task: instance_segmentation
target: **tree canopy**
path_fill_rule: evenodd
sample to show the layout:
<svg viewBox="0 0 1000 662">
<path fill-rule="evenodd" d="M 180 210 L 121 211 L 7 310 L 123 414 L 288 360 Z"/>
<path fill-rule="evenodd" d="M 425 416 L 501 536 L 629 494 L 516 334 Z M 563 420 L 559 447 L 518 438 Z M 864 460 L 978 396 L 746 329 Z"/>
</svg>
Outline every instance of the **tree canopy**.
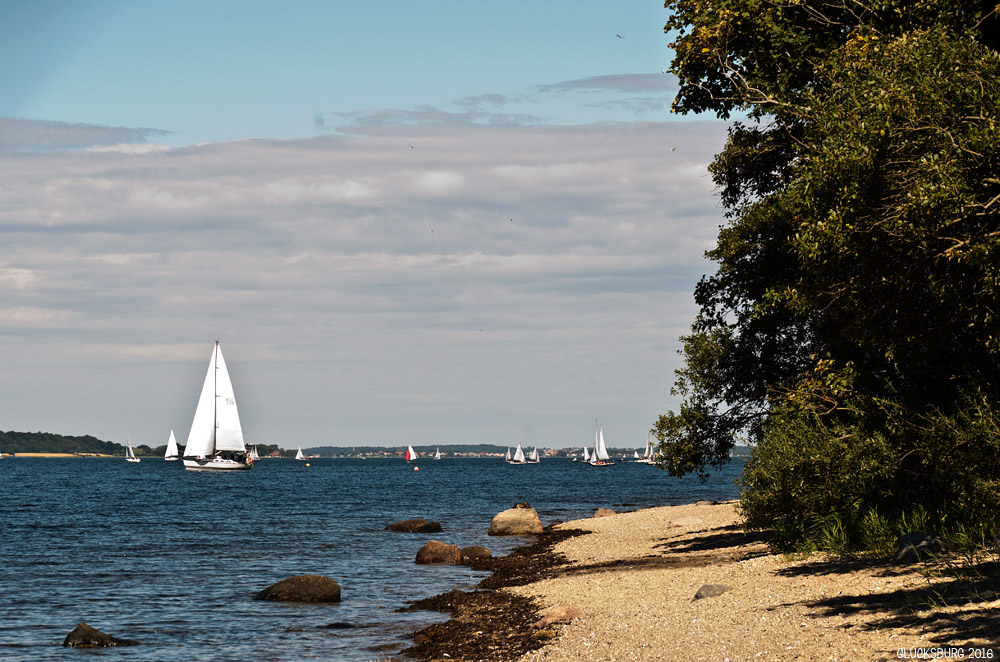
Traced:
<svg viewBox="0 0 1000 662">
<path fill-rule="evenodd" d="M 951 522 L 971 512 L 967 504 L 979 499 L 999 507 L 1000 293 L 1000 34 L 995 4 L 935 0 L 869 2 L 803 0 L 667 1 L 676 56 L 671 66 L 682 82 L 673 110 L 745 117 L 731 125 L 728 142 L 710 167 L 728 217 L 709 256 L 719 265 L 716 273 L 701 280 L 694 295 L 701 310 L 683 344 L 684 365 L 673 388 L 681 407 L 662 415 L 654 426 L 667 469 L 677 475 L 724 464 L 735 441 L 743 438 L 758 446 L 743 481 L 743 512 L 749 525 L 785 527 L 789 541 L 808 535 L 809 521 L 835 514 L 860 521 L 865 512 L 885 511 L 901 500 Z M 821 496 L 808 498 L 794 485 L 823 488 Z"/>
</svg>

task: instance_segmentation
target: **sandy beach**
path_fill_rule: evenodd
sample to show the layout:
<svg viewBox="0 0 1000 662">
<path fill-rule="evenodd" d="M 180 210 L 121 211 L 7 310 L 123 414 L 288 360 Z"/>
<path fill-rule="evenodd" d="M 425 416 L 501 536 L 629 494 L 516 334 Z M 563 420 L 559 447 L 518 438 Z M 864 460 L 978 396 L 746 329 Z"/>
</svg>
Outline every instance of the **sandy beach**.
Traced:
<svg viewBox="0 0 1000 662">
<path fill-rule="evenodd" d="M 1000 603 L 995 592 L 969 589 L 969 584 L 948 574 L 945 566 L 893 565 L 886 560 L 830 558 L 821 554 L 798 557 L 770 553 L 761 536 L 738 528 L 734 502 L 656 508 L 564 523 L 551 528 L 553 534 L 574 530 L 586 532 L 554 543 L 545 553 L 548 562 L 536 567 L 515 559 L 511 567 L 523 565 L 527 583 L 496 577 L 497 591 L 518 604 L 526 650 L 510 656 L 503 644 L 482 645 L 474 655 L 444 646 L 424 648 L 423 659 L 519 659 L 525 662 L 684 660 L 690 661 L 968 659 L 1000 659 Z M 494 612 L 484 619 L 477 609 L 458 610 L 452 621 L 473 621 L 465 638 L 486 636 L 499 620 Z M 567 621 L 532 629 L 530 623 L 555 607 L 575 609 L 578 615 Z M 720 586 L 718 595 L 694 599 L 704 585 Z M 443 632 L 428 632 L 429 638 L 449 636 Z"/>
</svg>

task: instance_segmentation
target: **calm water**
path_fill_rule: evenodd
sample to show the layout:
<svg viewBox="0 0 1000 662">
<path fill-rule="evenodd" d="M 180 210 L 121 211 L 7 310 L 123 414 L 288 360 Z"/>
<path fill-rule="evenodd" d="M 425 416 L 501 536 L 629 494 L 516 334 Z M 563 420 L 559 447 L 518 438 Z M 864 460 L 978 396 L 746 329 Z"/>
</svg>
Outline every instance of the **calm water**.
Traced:
<svg viewBox="0 0 1000 662">
<path fill-rule="evenodd" d="M 489 537 L 485 533 L 494 514 L 525 500 L 537 509 L 544 524 L 589 516 L 600 506 L 623 510 L 737 496 L 733 480 L 742 466 L 740 459 L 703 485 L 695 479 L 673 479 L 652 466 L 627 464 L 598 469 L 560 459 L 515 468 L 498 459 L 450 459 L 419 462 L 420 472 L 400 460 L 330 460 L 264 460 L 249 472 L 230 474 L 186 472 L 180 463 L 149 459 L 133 465 L 121 459 L 54 459 L 4 458 L 0 463 L 0 525 L 2 607 L 0 611 L 0 660 L 81 660 L 80 655 L 96 655 L 102 662 L 156 659 L 164 662 L 197 660 L 270 661 L 387 659 L 418 628 L 445 617 L 431 613 L 397 614 L 392 610 L 455 587 L 469 588 L 485 576 L 463 567 L 417 566 L 412 562 L 419 547 L 431 538 L 466 546 L 480 543 L 499 556 L 525 541 Z M 287 576 L 310 573 L 329 575 L 342 586 L 342 603 L 335 605 L 298 605 L 251 600 L 258 591 Z M 79 620 L 118 637 L 140 640 L 144 646 L 83 653 L 60 645 Z M 435 534 L 403 534 L 384 531 L 386 525 L 416 516 L 441 521 L 445 531 Z M 352 628 L 328 628 L 332 623 L 350 623 Z"/>
</svg>

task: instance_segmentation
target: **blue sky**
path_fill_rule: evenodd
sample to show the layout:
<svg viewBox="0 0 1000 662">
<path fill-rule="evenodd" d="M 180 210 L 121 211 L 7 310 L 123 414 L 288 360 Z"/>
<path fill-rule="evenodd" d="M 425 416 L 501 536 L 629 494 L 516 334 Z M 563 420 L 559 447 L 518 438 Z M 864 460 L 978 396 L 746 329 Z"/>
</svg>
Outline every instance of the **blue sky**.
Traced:
<svg viewBox="0 0 1000 662">
<path fill-rule="evenodd" d="M 162 445 L 172 427 L 183 444 L 214 339 L 223 341 L 249 441 L 280 444 L 517 443 L 571 447 L 591 440 L 594 418 L 601 419 L 609 445 L 641 447 L 655 415 L 677 405 L 669 392 L 679 341 L 696 312 L 691 293 L 699 277 L 713 267 L 703 259 L 723 219 L 706 166 L 725 141 L 725 125 L 711 118 L 675 118 L 667 112 L 677 82 L 661 72 L 670 60 L 662 2 L 492 3 L 0 2 L 0 54 L 9 65 L 0 74 L 0 430 L 40 430 Z"/>
</svg>

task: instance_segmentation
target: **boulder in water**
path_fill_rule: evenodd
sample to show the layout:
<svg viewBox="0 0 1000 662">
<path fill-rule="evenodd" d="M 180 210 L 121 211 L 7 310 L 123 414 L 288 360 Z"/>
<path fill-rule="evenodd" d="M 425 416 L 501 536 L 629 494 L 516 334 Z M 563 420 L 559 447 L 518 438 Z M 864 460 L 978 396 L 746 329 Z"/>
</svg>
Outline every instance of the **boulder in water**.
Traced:
<svg viewBox="0 0 1000 662">
<path fill-rule="evenodd" d="M 465 565 L 469 565 L 477 561 L 492 558 L 491 552 L 486 547 L 475 545 L 461 549 L 461 564 Z"/>
<path fill-rule="evenodd" d="M 418 564 L 449 564 L 456 565 L 461 562 L 461 550 L 457 545 L 431 540 L 424 545 L 417 553 L 415 562 Z"/>
<path fill-rule="evenodd" d="M 601 507 L 596 510 L 593 516 L 595 518 L 605 517 L 610 516 L 617 514 L 614 510 L 606 508 Z"/>
<path fill-rule="evenodd" d="M 397 532 L 416 533 L 433 533 L 442 531 L 441 523 L 434 521 L 429 521 L 423 518 L 414 518 L 395 523 L 386 527 L 386 530 Z"/>
<path fill-rule="evenodd" d="M 330 578 L 324 576 L 312 574 L 306 574 L 287 578 L 276 583 L 259 592 L 253 599 L 258 600 L 288 601 L 301 602 L 317 602 L 332 603 L 341 601 L 341 590 L 337 582 Z"/>
<path fill-rule="evenodd" d="M 496 536 L 527 535 L 540 534 L 544 530 L 536 510 L 525 502 L 514 507 L 501 512 L 494 517 L 487 534 Z"/>
<path fill-rule="evenodd" d="M 84 622 L 80 622 L 65 638 L 63 644 L 64 647 L 96 647 L 129 646 L 138 645 L 139 642 L 130 640 L 120 639 L 100 631 L 90 626 Z"/>
</svg>

